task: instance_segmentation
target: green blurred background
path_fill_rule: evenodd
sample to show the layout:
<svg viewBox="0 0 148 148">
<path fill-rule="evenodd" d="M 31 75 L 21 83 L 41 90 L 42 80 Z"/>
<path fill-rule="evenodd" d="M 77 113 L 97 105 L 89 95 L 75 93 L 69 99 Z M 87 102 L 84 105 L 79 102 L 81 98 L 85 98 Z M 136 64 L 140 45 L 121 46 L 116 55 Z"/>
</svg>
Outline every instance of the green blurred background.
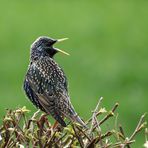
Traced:
<svg viewBox="0 0 148 148">
<path fill-rule="evenodd" d="M 147 99 L 148 95 L 148 1 L 143 0 L 139 1 L 134 0 L 116 1 L 102 1 L 96 0 L 92 1 L 88 0 L 82 1 L 84 0 L 43 0 L 45 1 L 33 0 L 28 2 L 19 0 L 9 1 L 0 1 L 0 117 L 4 116 L 5 108 L 13 108 L 25 106 L 33 111 L 36 110 L 26 98 L 22 89 L 22 85 L 24 77 L 29 61 L 29 51 L 31 43 L 39 36 L 44 35 L 56 38 L 68 37 L 70 39 L 56 46 L 63 49 L 71 54 L 71 56 L 65 56 L 61 54 L 56 55 L 56 60 L 63 68 L 69 80 L 69 89 L 72 101 L 78 113 L 85 119 L 89 117 L 97 102 L 100 96 L 104 96 L 103 104 L 107 109 L 111 108 L 115 102 L 119 102 L 120 106 L 118 111 L 119 113 L 119 121 L 122 122 L 127 134 L 131 134 L 134 129 L 141 114 L 148 111 L 148 103 Z M 144 142 L 144 134 L 142 133 L 137 138 L 137 142 L 134 147 L 141 147 Z"/>
</svg>

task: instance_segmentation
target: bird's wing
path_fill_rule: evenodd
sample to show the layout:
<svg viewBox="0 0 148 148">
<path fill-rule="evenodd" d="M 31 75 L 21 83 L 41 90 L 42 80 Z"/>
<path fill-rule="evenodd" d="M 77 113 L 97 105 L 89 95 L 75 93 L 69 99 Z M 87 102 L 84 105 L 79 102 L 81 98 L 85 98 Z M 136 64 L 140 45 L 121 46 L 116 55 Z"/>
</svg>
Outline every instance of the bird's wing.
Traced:
<svg viewBox="0 0 148 148">
<path fill-rule="evenodd" d="M 51 114 L 56 120 L 61 120 L 60 123 L 62 122 L 62 119 L 61 116 L 66 114 L 68 111 L 70 105 L 71 105 L 68 94 L 67 85 L 67 81 L 65 75 L 63 71 L 53 59 L 46 58 L 44 57 L 30 65 L 30 67 L 27 74 L 27 78 L 32 88 L 37 95 L 40 103 L 46 111 L 46 112 Z M 56 117 L 54 116 L 56 113 Z"/>
<path fill-rule="evenodd" d="M 39 102 L 38 96 L 36 94 L 32 89 L 27 79 L 28 78 L 25 78 L 23 87 L 27 96 L 36 107 L 41 109 L 41 110 L 45 111 Z"/>
</svg>

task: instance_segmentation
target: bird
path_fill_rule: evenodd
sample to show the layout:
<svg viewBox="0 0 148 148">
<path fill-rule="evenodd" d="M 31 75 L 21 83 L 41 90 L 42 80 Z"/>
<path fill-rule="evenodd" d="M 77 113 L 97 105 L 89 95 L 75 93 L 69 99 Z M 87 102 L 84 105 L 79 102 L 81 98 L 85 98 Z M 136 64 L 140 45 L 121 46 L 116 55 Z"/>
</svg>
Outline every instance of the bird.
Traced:
<svg viewBox="0 0 148 148">
<path fill-rule="evenodd" d="M 64 127 L 68 126 L 64 120 L 65 117 L 69 119 L 70 121 L 75 122 L 79 124 L 83 127 L 86 127 L 86 125 L 76 112 L 70 100 L 70 98 L 68 90 L 68 81 L 66 76 L 63 70 L 54 59 L 54 57 L 58 52 L 62 53 L 66 55 L 70 55 L 68 53 L 55 47 L 54 48 L 55 43 L 61 42 L 65 40 L 67 40 L 67 38 L 59 39 L 55 39 L 45 36 L 40 36 L 33 42 L 30 48 L 30 61 L 25 77 L 23 85 L 24 90 L 26 94 L 26 95 L 29 99 L 37 108 L 50 115 L 60 124 Z"/>
</svg>

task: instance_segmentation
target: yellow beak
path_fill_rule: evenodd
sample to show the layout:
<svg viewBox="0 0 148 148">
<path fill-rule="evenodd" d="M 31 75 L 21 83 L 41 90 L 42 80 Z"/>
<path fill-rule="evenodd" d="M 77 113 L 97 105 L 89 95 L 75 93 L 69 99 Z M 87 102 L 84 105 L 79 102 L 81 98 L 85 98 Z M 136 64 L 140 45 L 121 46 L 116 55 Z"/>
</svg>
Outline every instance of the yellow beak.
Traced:
<svg viewBox="0 0 148 148">
<path fill-rule="evenodd" d="M 60 49 L 56 48 L 54 48 L 55 50 L 62 53 L 66 55 L 70 55 L 70 54 Z"/>
<path fill-rule="evenodd" d="M 55 47 L 56 50 L 66 55 L 70 55 L 70 54 L 60 49 L 56 48 Z M 60 39 L 57 39 L 57 43 L 60 42 L 67 40 L 69 38 L 64 38 Z"/>
<path fill-rule="evenodd" d="M 61 42 L 67 40 L 69 38 L 64 38 L 60 39 L 57 39 L 57 42 Z"/>
</svg>

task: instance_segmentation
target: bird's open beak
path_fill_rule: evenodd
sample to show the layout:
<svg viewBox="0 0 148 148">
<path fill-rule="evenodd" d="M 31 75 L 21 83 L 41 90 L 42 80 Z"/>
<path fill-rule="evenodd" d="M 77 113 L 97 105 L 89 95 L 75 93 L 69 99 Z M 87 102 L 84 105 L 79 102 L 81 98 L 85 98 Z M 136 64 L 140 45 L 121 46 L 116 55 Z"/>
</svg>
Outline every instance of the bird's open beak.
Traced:
<svg viewBox="0 0 148 148">
<path fill-rule="evenodd" d="M 70 54 L 60 49 L 56 48 L 54 48 L 55 50 L 62 53 L 66 55 L 70 55 Z M 60 42 L 67 40 L 69 38 L 63 38 L 61 39 L 57 39 L 56 41 L 57 43 Z"/>
<path fill-rule="evenodd" d="M 69 38 L 64 38 L 60 39 L 57 39 L 57 42 L 61 42 L 67 40 Z"/>
<path fill-rule="evenodd" d="M 54 48 L 55 50 L 62 53 L 66 55 L 70 55 L 70 54 L 60 49 L 56 48 Z"/>
</svg>

